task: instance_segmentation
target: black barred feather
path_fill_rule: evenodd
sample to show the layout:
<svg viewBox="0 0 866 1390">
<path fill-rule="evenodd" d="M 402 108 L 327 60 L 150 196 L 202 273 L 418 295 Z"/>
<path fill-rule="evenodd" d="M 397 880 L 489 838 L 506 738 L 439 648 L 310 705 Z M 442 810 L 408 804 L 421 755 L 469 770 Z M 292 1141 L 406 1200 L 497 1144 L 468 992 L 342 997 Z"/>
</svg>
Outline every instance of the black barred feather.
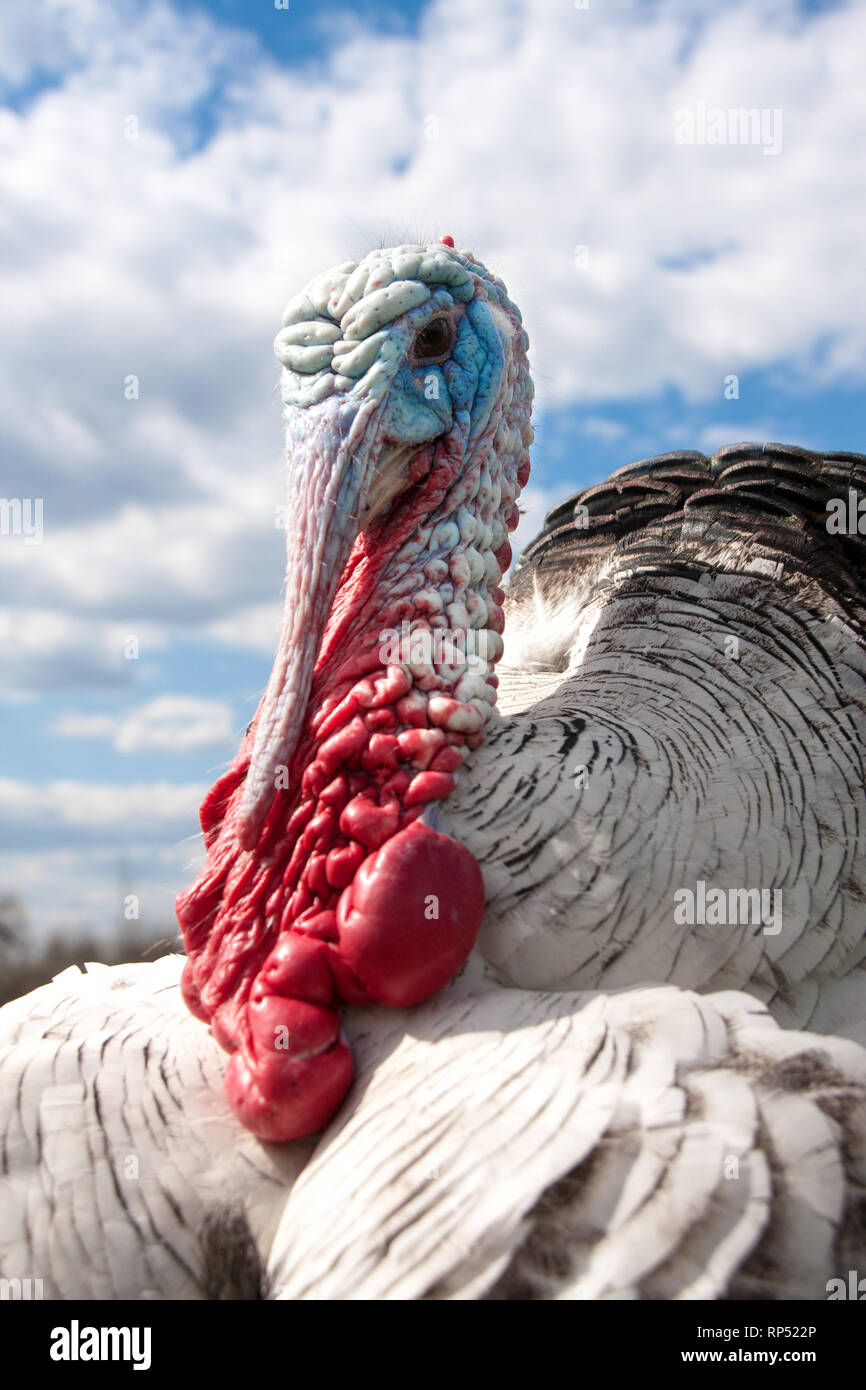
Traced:
<svg viewBox="0 0 866 1390">
<path fill-rule="evenodd" d="M 709 457 L 694 451 L 679 451 L 632 463 L 562 501 L 548 513 L 540 533 L 518 558 L 510 592 L 511 604 L 518 604 L 529 583 L 545 585 L 554 574 L 589 572 L 613 555 L 634 564 L 649 559 L 673 565 L 680 558 L 712 564 L 721 545 L 758 543 L 849 600 L 861 593 L 866 562 L 866 534 L 828 534 L 828 504 L 855 491 L 858 501 L 866 496 L 866 455 L 850 452 L 821 453 L 782 444 L 743 443 L 725 447 Z"/>
</svg>

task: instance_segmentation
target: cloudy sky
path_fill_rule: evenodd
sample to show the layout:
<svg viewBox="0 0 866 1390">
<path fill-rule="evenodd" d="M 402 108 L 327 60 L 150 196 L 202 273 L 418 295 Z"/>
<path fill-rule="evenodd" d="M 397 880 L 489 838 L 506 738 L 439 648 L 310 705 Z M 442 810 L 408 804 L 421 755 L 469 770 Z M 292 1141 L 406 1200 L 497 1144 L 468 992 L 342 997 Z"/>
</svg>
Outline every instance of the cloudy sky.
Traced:
<svg viewBox="0 0 866 1390">
<path fill-rule="evenodd" d="M 551 503 L 641 455 L 755 439 L 866 452 L 866 278 L 863 271 L 866 6 L 786 0 L 531 0 L 211 1 L 41 0 L 0 10 L 1 419 L 0 518 L 0 890 L 25 900 L 33 932 L 116 923 L 124 893 L 138 894 L 142 921 L 172 931 L 172 899 L 198 863 L 196 804 L 234 751 L 266 681 L 278 621 L 283 541 L 273 522 L 283 483 L 273 342 L 285 300 L 314 272 L 378 245 L 450 235 L 502 274 L 528 325 L 537 391 L 537 443 L 521 534 L 525 541 Z M 740 127 L 737 110 L 760 113 Z"/>
</svg>

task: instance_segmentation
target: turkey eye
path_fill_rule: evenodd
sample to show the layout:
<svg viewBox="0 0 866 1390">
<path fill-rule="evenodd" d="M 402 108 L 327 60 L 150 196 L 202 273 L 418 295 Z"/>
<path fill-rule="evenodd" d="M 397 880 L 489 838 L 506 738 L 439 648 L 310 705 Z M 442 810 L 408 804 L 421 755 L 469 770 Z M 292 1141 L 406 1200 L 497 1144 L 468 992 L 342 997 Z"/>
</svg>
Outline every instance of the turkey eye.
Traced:
<svg viewBox="0 0 866 1390">
<path fill-rule="evenodd" d="M 419 332 L 414 341 L 412 349 L 412 360 L 417 365 L 430 364 L 443 361 L 450 355 L 454 342 L 455 332 L 453 322 L 447 317 L 443 316 L 432 320 Z"/>
</svg>

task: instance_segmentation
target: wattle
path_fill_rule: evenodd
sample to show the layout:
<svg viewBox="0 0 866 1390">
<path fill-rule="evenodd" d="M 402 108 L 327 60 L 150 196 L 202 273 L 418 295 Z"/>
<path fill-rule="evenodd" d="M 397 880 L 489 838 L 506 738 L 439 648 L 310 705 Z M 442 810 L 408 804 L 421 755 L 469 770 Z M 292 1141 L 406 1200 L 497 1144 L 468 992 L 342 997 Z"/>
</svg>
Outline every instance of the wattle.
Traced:
<svg viewBox="0 0 866 1390">
<path fill-rule="evenodd" d="M 432 805 L 451 795 L 467 755 L 481 743 L 496 700 L 495 664 L 503 650 L 502 574 L 511 556 L 506 534 L 518 524 L 516 497 L 528 474 L 530 388 L 526 336 L 502 286 L 469 257 L 441 248 L 406 248 L 328 273 L 289 305 L 277 346 L 283 372 L 289 466 L 286 597 L 283 630 L 268 687 L 238 756 L 200 808 L 208 859 L 198 880 L 176 903 L 188 953 L 182 986 L 187 1003 L 228 1051 L 227 1094 L 242 1122 L 263 1140 L 288 1140 L 323 1126 L 350 1084 L 353 1063 L 339 1031 L 341 1004 L 410 1007 L 442 988 L 461 968 L 473 946 L 485 907 L 481 870 L 469 850 L 436 829 Z M 421 366 L 414 347 L 437 318 L 449 353 Z"/>
</svg>

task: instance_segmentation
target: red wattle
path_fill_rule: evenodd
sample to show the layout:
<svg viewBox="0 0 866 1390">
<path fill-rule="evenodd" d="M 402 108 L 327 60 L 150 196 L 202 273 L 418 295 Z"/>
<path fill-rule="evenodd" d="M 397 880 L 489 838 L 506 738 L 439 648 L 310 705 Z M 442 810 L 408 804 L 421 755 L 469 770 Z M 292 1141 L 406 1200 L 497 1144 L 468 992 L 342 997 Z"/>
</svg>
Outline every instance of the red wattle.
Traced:
<svg viewBox="0 0 866 1390">
<path fill-rule="evenodd" d="M 353 1078 L 353 1064 L 350 1050 L 340 1039 L 339 1009 L 265 992 L 266 986 L 260 976 L 246 1011 L 246 1034 L 243 1046 L 233 1053 L 226 1071 L 226 1094 L 239 1119 L 261 1140 L 279 1142 L 300 1138 L 321 1128 L 341 1101 Z M 316 976 L 312 953 L 323 944 L 311 941 L 310 948 L 292 946 L 283 958 L 285 980 L 294 991 Z M 290 979 L 292 956 L 299 972 L 296 979 Z"/>
<path fill-rule="evenodd" d="M 328 950 L 325 942 L 297 931 L 289 931 L 281 936 L 263 965 L 260 978 L 264 987 L 275 994 L 290 994 L 296 998 L 320 1005 L 330 1005 L 334 1000 L 334 987 L 328 964 Z"/>
<path fill-rule="evenodd" d="M 181 993 L 186 1006 L 195 1017 L 204 1022 L 210 1022 L 210 1014 L 206 1009 L 201 999 L 199 990 L 194 978 L 193 963 L 188 957 L 184 964 L 181 977 Z"/>
<path fill-rule="evenodd" d="M 258 1058 L 253 1070 L 241 1052 L 235 1052 L 228 1062 L 225 1079 L 226 1095 L 240 1122 L 262 1141 L 280 1143 L 303 1137 L 323 1128 L 345 1095 L 353 1076 L 353 1064 L 350 1049 L 340 1041 L 331 1048 L 317 1055 L 299 1060 L 283 1058 L 280 1066 L 271 1076 Z"/>
<path fill-rule="evenodd" d="M 333 943 L 328 943 L 329 963 L 332 973 L 335 990 L 339 997 L 345 1004 L 358 1007 L 369 1006 L 377 1002 L 364 987 L 348 966 L 341 954 L 339 946 Z"/>
<path fill-rule="evenodd" d="M 484 706 L 455 698 L 456 683 L 440 655 L 433 658 L 434 675 L 419 675 L 382 654 L 383 628 L 436 636 L 441 608 L 427 591 L 448 585 L 456 603 L 473 576 L 462 534 L 457 553 L 446 558 L 454 526 L 443 530 L 445 557 L 426 560 L 415 591 L 405 581 L 395 597 L 385 577 L 389 560 L 430 518 L 450 519 L 470 484 L 463 442 L 454 434 L 416 451 L 406 473 L 409 497 L 362 531 L 343 570 L 312 675 L 305 718 L 284 787 L 280 782 L 254 846 L 238 836 L 239 810 L 256 741 L 255 720 L 236 759 L 209 794 L 201 810 L 209 860 L 197 883 L 177 900 L 189 958 L 183 981 L 184 998 L 195 1016 L 209 1020 L 215 1040 L 229 1053 L 225 1088 L 238 1119 L 263 1141 L 282 1142 L 312 1134 L 328 1122 L 352 1082 L 352 1058 L 340 1034 L 341 1005 L 409 1007 L 433 995 L 456 975 L 472 949 L 485 907 L 481 869 L 467 848 L 424 823 L 425 807 L 450 795 L 465 757 L 484 740 Z M 483 591 L 465 596 L 472 621 L 486 604 L 486 628 L 501 635 L 505 592 L 486 575 Z M 507 491 L 499 511 L 503 532 L 514 528 L 519 515 Z M 511 547 L 505 539 L 494 555 L 500 570 L 510 563 Z M 479 489 L 479 519 L 495 522 Z M 488 664 L 488 684 L 495 689 L 494 656 Z M 479 476 L 484 459 L 473 457 L 468 464 Z"/>
<path fill-rule="evenodd" d="M 444 986 L 454 976 L 472 950 L 484 910 L 484 888 L 480 869 L 473 855 L 462 844 L 418 821 L 394 835 L 381 849 L 367 857 L 351 885 L 342 894 L 338 908 L 339 947 L 342 958 L 374 999 L 391 1007 L 407 1007 L 424 1000 Z"/>
</svg>

